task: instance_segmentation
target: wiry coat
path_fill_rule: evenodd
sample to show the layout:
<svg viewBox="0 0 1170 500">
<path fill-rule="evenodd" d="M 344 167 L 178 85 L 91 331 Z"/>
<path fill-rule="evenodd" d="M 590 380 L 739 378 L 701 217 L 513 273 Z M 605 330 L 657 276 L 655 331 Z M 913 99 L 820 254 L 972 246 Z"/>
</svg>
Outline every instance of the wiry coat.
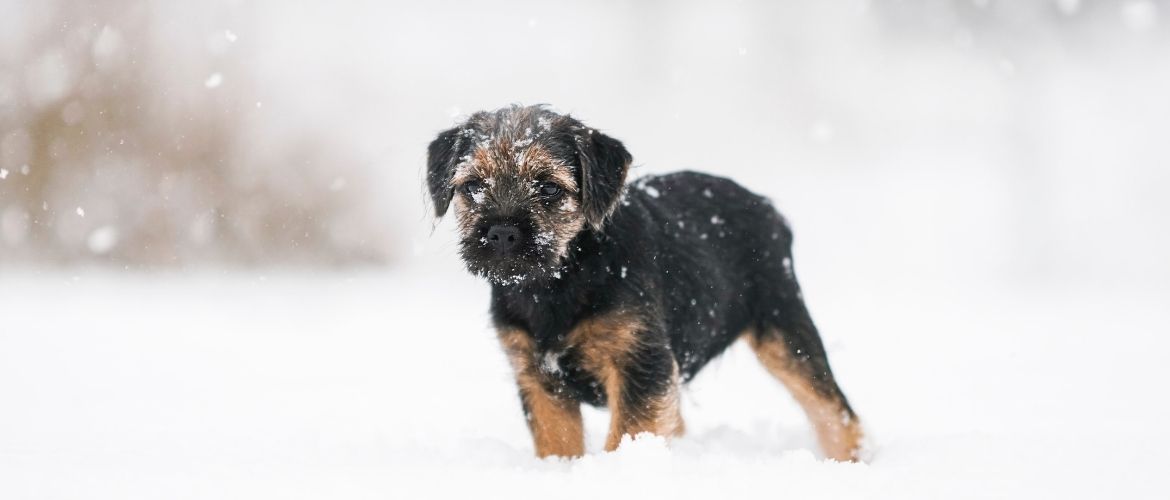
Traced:
<svg viewBox="0 0 1170 500">
<path fill-rule="evenodd" d="M 430 146 L 428 180 L 438 215 L 455 199 L 467 267 L 492 281 L 492 316 L 516 372 L 523 403 L 540 454 L 577 455 L 581 453 L 578 402 L 609 406 L 614 414 L 606 448 L 615 448 L 623 435 L 644 431 L 673 436 L 682 432 L 677 388 L 738 338 L 746 338 L 766 367 L 791 390 L 812 418 L 827 454 L 836 459 L 856 459 L 861 432 L 857 419 L 834 380 L 819 335 L 808 314 L 792 266 L 792 233 L 770 202 L 727 179 L 691 172 L 644 177 L 625 187 L 624 182 L 631 158 L 621 143 L 574 120 L 539 107 L 512 107 L 489 113 L 479 113 L 460 126 L 445 132 Z M 504 252 L 492 237 L 503 226 L 522 238 Z"/>
</svg>

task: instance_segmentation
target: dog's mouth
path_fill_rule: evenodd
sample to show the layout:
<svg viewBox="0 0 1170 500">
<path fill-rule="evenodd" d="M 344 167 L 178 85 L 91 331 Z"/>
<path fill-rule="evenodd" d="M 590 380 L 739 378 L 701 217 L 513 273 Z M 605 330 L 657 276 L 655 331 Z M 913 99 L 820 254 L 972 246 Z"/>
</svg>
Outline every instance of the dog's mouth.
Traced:
<svg viewBox="0 0 1170 500">
<path fill-rule="evenodd" d="M 529 221 L 496 221 L 479 225 L 461 240 L 461 254 L 469 271 L 496 284 L 509 285 L 531 282 L 537 282 L 559 277 L 561 270 L 560 260 L 550 244 L 548 232 L 539 232 Z"/>
</svg>

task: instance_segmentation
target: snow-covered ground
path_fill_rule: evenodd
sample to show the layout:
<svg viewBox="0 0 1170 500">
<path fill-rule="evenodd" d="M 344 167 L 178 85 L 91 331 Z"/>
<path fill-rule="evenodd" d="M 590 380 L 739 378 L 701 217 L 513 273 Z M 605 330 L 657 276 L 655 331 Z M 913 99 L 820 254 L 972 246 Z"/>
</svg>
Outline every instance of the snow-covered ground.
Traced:
<svg viewBox="0 0 1170 500">
<path fill-rule="evenodd" d="M 1166 1 L 742 2 L 367 2 L 211 1 L 77 7 L 69 2 L 0 0 L 0 228 L 0 499 L 523 498 L 1167 498 L 1170 405 L 1162 397 L 1170 332 L 1170 141 L 1170 60 Z M 823 462 L 798 406 L 740 345 L 705 370 L 683 393 L 688 436 L 669 445 L 649 438 L 603 454 L 605 411 L 586 412 L 590 454 L 576 461 L 535 460 L 506 362 L 487 323 L 487 286 L 460 271 L 448 221 L 432 227 L 421 180 L 427 142 L 462 116 L 512 103 L 549 103 L 622 140 L 635 156 L 634 176 L 690 168 L 732 178 L 776 201 L 796 230 L 796 267 L 841 383 L 871 434 L 874 458 L 866 465 Z M 273 248 L 215 242 L 207 219 L 222 207 L 197 195 L 201 180 L 224 180 L 184 157 L 207 161 L 188 136 L 174 178 L 158 178 L 157 155 L 180 150 L 169 140 L 147 147 L 157 128 L 168 138 L 186 122 L 194 135 L 213 129 L 238 148 L 242 162 L 226 161 L 246 209 L 223 222 L 248 237 L 280 226 Z M 53 90 L 89 89 L 102 55 L 156 65 L 136 101 L 167 103 L 138 133 L 105 125 L 101 100 L 38 101 Z M 305 217 L 339 244 L 321 262 L 353 262 L 339 249 L 372 246 L 388 267 L 361 271 L 223 270 L 224 261 L 279 267 L 282 250 L 296 251 Z M 25 157 L 42 125 L 19 118 L 31 110 L 67 124 L 88 116 L 98 125 L 76 129 L 70 137 L 126 138 L 138 152 L 84 147 L 55 174 Z M 326 212 L 305 213 L 252 194 L 258 185 L 298 200 L 316 192 Z M 174 238 L 157 262 L 137 260 L 136 229 Z M 23 199 L 35 179 L 48 179 L 46 199 Z M 223 112 L 224 131 L 200 121 Z M 96 175 L 106 165 L 138 174 Z"/>
<path fill-rule="evenodd" d="M 614 454 L 599 451 L 606 421 L 604 411 L 586 412 L 590 454 L 576 461 L 535 460 L 506 364 L 487 322 L 485 285 L 461 273 L 454 261 L 413 271 L 328 273 L 121 275 L 106 271 L 9 271 L 0 281 L 0 498 L 464 498 L 468 497 L 557 498 L 1165 498 L 1169 412 L 1160 387 L 1170 376 L 1164 360 L 1170 316 L 1162 291 L 949 288 L 944 286 L 857 287 L 840 280 L 806 281 L 806 290 L 839 378 L 872 435 L 874 457 L 867 465 L 822 461 L 797 406 L 740 345 L 703 372 L 686 390 L 684 412 L 690 434 L 668 446 L 652 438 L 629 443 Z"/>
</svg>

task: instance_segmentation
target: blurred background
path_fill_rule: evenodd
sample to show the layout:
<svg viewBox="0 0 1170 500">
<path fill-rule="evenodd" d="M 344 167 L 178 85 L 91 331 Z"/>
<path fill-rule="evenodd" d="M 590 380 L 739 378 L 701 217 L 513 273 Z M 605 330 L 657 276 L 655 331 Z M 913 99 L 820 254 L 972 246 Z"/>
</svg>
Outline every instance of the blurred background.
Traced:
<svg viewBox="0 0 1170 500">
<path fill-rule="evenodd" d="M 728 176 L 772 198 L 797 226 L 798 257 L 808 271 L 876 285 L 890 280 L 1164 288 L 1170 277 L 1170 136 L 1170 2 L 1143 0 L 853 0 L 834 2 L 706 2 L 642 1 L 497 3 L 234 1 L 189 2 L 1 0 L 0 17 L 0 269 L 93 266 L 134 270 L 272 267 L 314 268 L 456 266 L 450 228 L 431 219 L 421 181 L 426 145 L 434 134 L 473 112 L 514 103 L 548 103 L 622 139 L 635 156 L 635 175 L 687 168 Z"/>
<path fill-rule="evenodd" d="M 1156 498 L 1166 490 L 1169 404 L 1155 396 L 1169 378 L 1170 217 L 1170 0 L 462 1 L 0 0 L 0 498 L 419 498 L 442 490 L 462 499 L 498 489 L 525 497 L 598 498 L 666 483 L 672 498 L 773 497 L 777 486 L 799 498 Z M 821 462 L 801 411 L 740 344 L 712 363 L 682 394 L 689 435 L 671 448 L 649 441 L 624 453 L 598 453 L 608 420 L 603 410 L 584 413 L 591 455 L 570 463 L 536 462 L 509 368 L 490 328 L 487 285 L 462 271 L 451 218 L 434 220 L 423 184 L 426 144 L 470 113 L 512 104 L 546 103 L 622 140 L 634 156 L 633 176 L 691 168 L 729 177 L 772 199 L 794 226 L 796 268 L 840 381 L 871 432 L 876 457 L 869 467 Z"/>
</svg>

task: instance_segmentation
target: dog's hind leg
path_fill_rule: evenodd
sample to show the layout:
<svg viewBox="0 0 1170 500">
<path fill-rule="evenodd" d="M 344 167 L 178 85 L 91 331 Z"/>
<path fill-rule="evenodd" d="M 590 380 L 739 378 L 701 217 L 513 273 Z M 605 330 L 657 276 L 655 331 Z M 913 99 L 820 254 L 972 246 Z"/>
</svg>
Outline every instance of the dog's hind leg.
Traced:
<svg viewBox="0 0 1170 500">
<path fill-rule="evenodd" d="M 810 419 L 826 457 L 841 461 L 858 461 L 860 457 L 863 434 L 860 422 L 834 378 L 821 340 L 804 303 L 795 280 L 790 271 L 779 290 L 775 308 L 763 310 L 768 317 L 759 328 L 746 333 L 744 337 L 766 369 L 788 389 Z"/>
<path fill-rule="evenodd" d="M 786 343 L 782 334 L 774 331 L 766 333 L 751 332 L 744 336 L 766 369 L 786 387 L 803 409 L 813 425 L 826 457 L 841 461 L 858 461 L 863 435 L 861 425 L 842 392 L 835 382 L 822 353 L 819 360 L 814 360 L 818 356 L 808 356 L 803 349 L 797 349 Z"/>
</svg>

